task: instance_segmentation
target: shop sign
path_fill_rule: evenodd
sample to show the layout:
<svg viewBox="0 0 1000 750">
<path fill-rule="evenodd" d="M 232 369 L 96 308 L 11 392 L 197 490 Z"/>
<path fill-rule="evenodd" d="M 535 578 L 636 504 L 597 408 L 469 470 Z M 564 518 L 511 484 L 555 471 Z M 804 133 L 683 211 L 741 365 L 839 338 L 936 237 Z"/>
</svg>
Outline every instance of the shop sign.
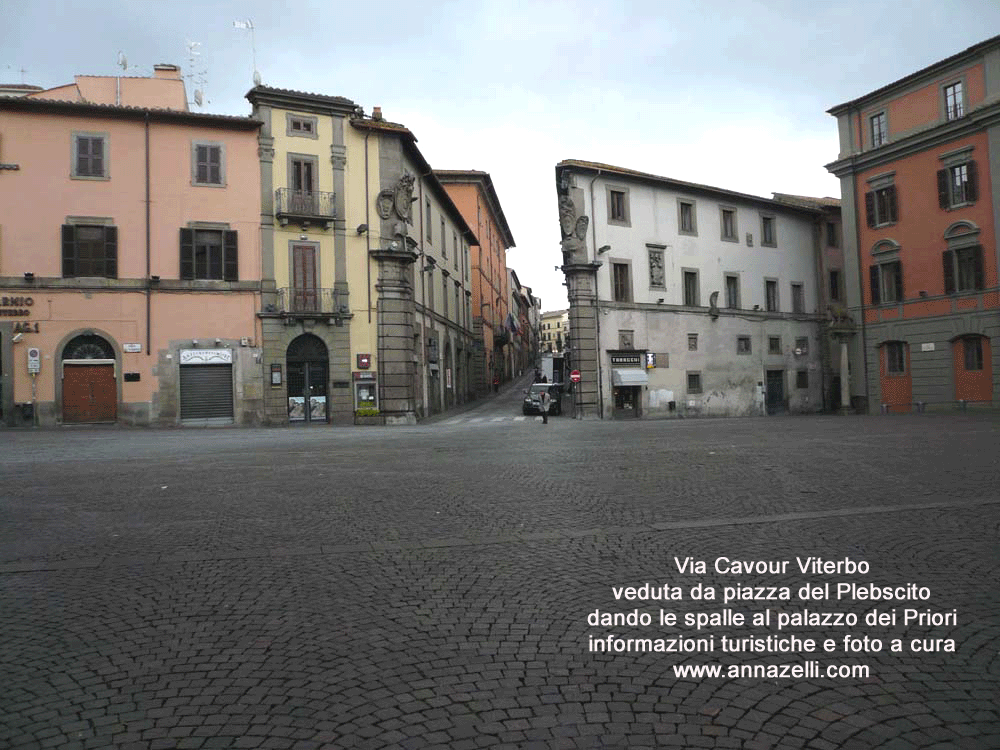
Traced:
<svg viewBox="0 0 1000 750">
<path fill-rule="evenodd" d="M 610 361 L 612 366 L 625 367 L 639 367 L 643 366 L 643 353 L 639 352 L 629 353 L 610 353 Z"/>
<path fill-rule="evenodd" d="M 179 363 L 182 365 L 189 364 L 217 364 L 221 363 L 230 364 L 233 362 L 232 350 L 228 349 L 186 349 L 180 351 Z"/>
<path fill-rule="evenodd" d="M 33 298 L 29 296 L 0 296 L 0 316 L 5 317 L 26 317 L 30 315 L 30 310 L 26 309 L 31 307 L 34 303 Z"/>
<path fill-rule="evenodd" d="M 358 380 L 376 380 L 376 374 L 371 372 L 367 372 L 353 371 L 353 379 L 357 381 Z"/>
</svg>

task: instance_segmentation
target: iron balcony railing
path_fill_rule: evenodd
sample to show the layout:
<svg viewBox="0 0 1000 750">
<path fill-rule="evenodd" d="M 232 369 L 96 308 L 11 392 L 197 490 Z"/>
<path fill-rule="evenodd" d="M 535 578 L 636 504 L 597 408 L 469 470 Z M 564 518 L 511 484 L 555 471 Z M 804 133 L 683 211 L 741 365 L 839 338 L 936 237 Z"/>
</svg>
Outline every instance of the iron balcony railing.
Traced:
<svg viewBox="0 0 1000 750">
<path fill-rule="evenodd" d="M 303 220 L 312 220 L 330 222 L 335 216 L 334 193 L 314 191 L 310 192 L 295 190 L 288 188 L 280 188 L 275 191 L 275 214 L 282 223 L 292 219 Z"/>
<path fill-rule="evenodd" d="M 346 305 L 340 304 L 332 289 L 286 287 L 278 289 L 278 303 L 279 311 L 283 313 L 316 314 L 344 314 L 348 311 Z"/>
</svg>

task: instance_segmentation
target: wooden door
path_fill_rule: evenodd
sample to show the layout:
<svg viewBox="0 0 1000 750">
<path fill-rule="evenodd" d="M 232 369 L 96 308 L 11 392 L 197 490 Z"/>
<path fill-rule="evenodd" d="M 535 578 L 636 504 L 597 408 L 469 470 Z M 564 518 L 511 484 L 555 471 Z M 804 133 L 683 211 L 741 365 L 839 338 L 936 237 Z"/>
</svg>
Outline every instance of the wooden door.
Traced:
<svg viewBox="0 0 1000 750">
<path fill-rule="evenodd" d="M 92 423 L 115 422 L 117 415 L 117 390 L 113 364 L 103 364 L 87 365 L 81 364 L 66 364 L 63 373 L 63 423 Z"/>
<path fill-rule="evenodd" d="M 293 260 L 293 307 L 292 312 L 319 312 L 319 295 L 317 285 L 316 260 L 316 247 L 309 245 L 294 245 L 292 250 Z"/>
</svg>

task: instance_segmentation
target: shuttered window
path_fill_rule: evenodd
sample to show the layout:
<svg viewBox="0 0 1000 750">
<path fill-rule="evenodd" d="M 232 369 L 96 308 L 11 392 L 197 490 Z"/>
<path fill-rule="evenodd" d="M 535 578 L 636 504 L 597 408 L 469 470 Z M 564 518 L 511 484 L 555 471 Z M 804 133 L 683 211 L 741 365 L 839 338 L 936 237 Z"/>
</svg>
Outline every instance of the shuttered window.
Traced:
<svg viewBox="0 0 1000 750">
<path fill-rule="evenodd" d="M 221 145 L 205 143 L 195 143 L 193 147 L 194 169 L 194 183 L 202 185 L 223 185 L 223 158 Z"/>
<path fill-rule="evenodd" d="M 233 230 L 198 229 L 180 228 L 180 278 L 187 280 L 201 279 L 213 280 L 238 281 L 238 232 Z"/>
<path fill-rule="evenodd" d="M 62 225 L 62 274 L 64 278 L 79 277 L 94 277 L 117 278 L 117 227 L 101 225 L 80 225 Z"/>
<path fill-rule="evenodd" d="M 75 135 L 75 152 L 73 176 L 80 177 L 106 177 L 105 137 L 97 135 Z"/>
<path fill-rule="evenodd" d="M 952 166 L 937 171 L 937 187 L 940 207 L 946 210 L 959 206 L 976 202 L 978 198 L 978 172 L 975 160 Z"/>
<path fill-rule="evenodd" d="M 981 246 L 971 247 L 944 251 L 942 255 L 943 261 L 943 274 L 945 293 L 949 294 L 962 291 L 984 290 L 983 250 Z"/>
<path fill-rule="evenodd" d="M 903 301 L 903 282 L 901 261 L 891 261 L 875 265 L 870 267 L 870 283 L 872 304 L 876 305 L 886 303 Z"/>
<path fill-rule="evenodd" d="M 868 227 L 873 228 L 884 225 L 898 222 L 898 199 L 896 185 L 889 185 L 883 188 L 865 193 L 866 218 Z"/>
</svg>

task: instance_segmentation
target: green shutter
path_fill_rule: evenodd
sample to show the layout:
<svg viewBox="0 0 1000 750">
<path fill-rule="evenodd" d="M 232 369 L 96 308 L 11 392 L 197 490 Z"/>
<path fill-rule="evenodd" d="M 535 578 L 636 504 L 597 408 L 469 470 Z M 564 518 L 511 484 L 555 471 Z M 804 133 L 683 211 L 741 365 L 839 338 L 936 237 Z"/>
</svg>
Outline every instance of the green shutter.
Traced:
<svg viewBox="0 0 1000 750">
<path fill-rule="evenodd" d="M 189 280 L 194 279 L 194 233 L 192 229 L 188 228 L 180 228 L 180 279 L 185 280 Z"/>
</svg>

